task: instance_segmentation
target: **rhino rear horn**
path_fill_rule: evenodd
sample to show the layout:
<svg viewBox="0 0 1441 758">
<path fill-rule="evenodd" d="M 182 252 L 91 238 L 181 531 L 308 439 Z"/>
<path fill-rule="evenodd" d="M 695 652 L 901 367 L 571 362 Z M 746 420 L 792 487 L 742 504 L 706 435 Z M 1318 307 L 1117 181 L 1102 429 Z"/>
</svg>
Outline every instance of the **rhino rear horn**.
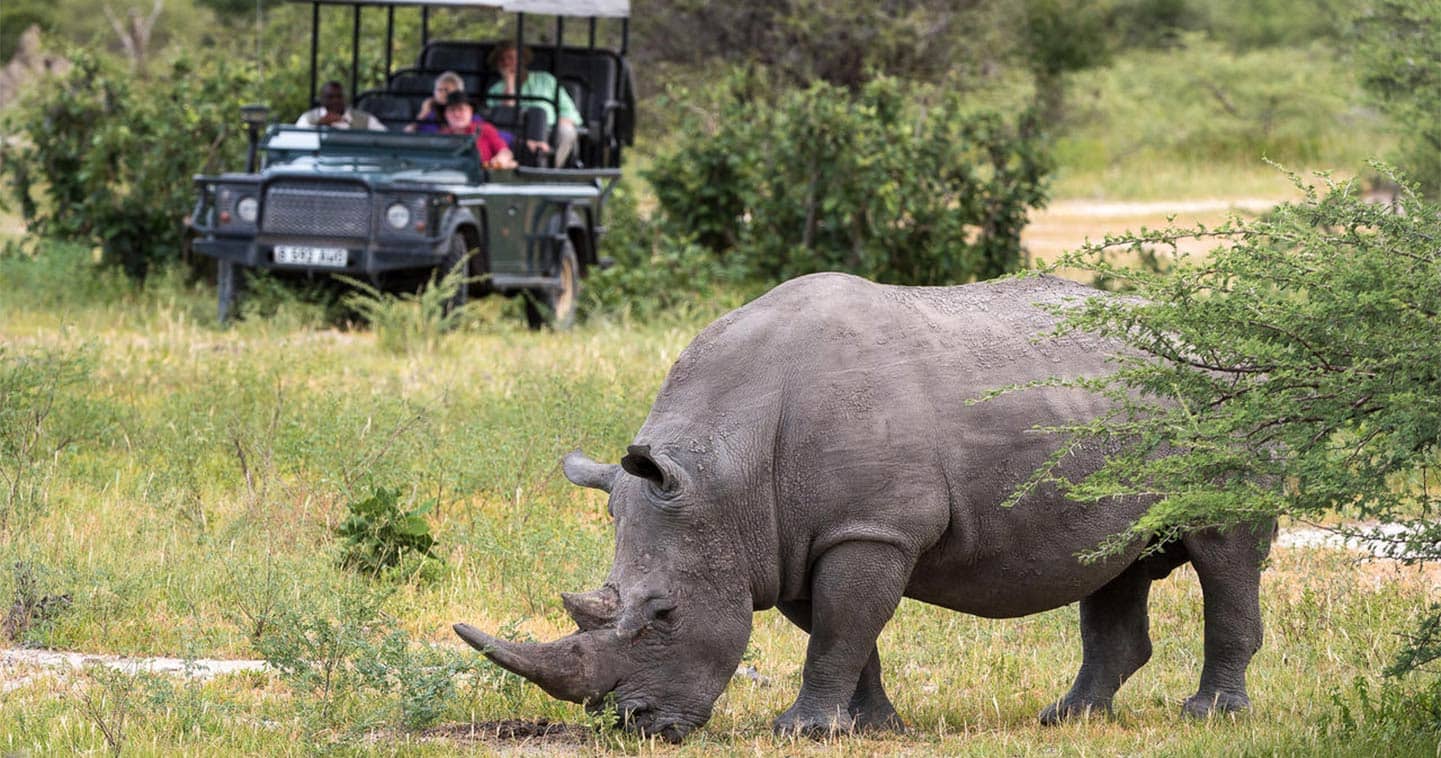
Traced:
<svg viewBox="0 0 1441 758">
<path fill-rule="evenodd" d="M 603 464 L 589 458 L 579 450 L 575 450 L 565 456 L 562 462 L 563 471 L 568 480 L 577 485 L 601 490 L 609 493 L 620 470 L 620 466 L 615 464 Z"/>
<path fill-rule="evenodd" d="M 613 586 L 605 586 L 599 589 L 584 593 L 562 593 L 563 604 L 568 613 L 582 632 L 613 626 L 620 610 L 619 594 Z"/>
</svg>

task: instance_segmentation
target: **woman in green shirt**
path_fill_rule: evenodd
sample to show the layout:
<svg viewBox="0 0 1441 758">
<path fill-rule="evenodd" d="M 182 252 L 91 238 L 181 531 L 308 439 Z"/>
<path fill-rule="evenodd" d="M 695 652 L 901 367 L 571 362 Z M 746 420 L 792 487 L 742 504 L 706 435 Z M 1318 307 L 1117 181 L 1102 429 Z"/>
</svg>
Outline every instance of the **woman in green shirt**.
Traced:
<svg viewBox="0 0 1441 758">
<path fill-rule="evenodd" d="M 516 81 L 519 73 L 519 56 L 514 42 L 507 41 L 496 45 L 489 57 L 489 62 L 500 74 L 500 78 L 489 90 L 489 107 L 516 105 L 517 113 L 536 106 L 545 113 L 547 133 L 554 132 L 555 150 L 554 166 L 563 168 L 574 149 L 577 137 L 576 125 L 581 119 L 580 113 L 568 93 L 550 72 L 526 70 L 520 81 L 518 94 Z M 527 139 L 527 145 L 533 152 L 550 152 L 550 145 L 546 142 Z M 530 49 L 523 50 L 527 67 L 532 58 Z"/>
</svg>

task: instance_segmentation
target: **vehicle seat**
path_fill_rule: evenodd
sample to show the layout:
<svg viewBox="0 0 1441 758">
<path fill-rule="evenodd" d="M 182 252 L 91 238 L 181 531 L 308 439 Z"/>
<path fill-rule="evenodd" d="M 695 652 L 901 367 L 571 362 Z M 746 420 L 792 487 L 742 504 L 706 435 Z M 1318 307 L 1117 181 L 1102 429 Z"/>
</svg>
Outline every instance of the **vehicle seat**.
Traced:
<svg viewBox="0 0 1441 758">
<path fill-rule="evenodd" d="M 377 118 L 391 131 L 401 129 L 412 121 L 415 112 L 409 98 L 383 91 L 372 90 L 361 93 L 355 100 L 354 107 L 369 113 Z"/>
</svg>

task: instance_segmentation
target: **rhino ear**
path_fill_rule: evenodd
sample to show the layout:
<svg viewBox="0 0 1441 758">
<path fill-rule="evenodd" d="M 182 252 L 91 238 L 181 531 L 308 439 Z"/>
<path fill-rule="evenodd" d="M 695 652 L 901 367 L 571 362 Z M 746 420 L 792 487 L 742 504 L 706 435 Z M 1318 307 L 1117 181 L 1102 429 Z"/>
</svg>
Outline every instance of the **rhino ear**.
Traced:
<svg viewBox="0 0 1441 758">
<path fill-rule="evenodd" d="M 572 483 L 580 486 L 599 489 L 609 493 L 617 476 L 620 472 L 620 467 L 615 464 L 601 464 L 591 459 L 578 450 L 575 450 L 565 456 L 562 462 L 563 472 Z"/>
<path fill-rule="evenodd" d="M 622 458 L 620 465 L 628 474 L 651 481 L 656 489 L 664 493 L 674 493 L 678 487 L 680 478 L 673 462 L 666 458 L 653 455 L 648 445 L 630 445 L 626 456 Z"/>
</svg>

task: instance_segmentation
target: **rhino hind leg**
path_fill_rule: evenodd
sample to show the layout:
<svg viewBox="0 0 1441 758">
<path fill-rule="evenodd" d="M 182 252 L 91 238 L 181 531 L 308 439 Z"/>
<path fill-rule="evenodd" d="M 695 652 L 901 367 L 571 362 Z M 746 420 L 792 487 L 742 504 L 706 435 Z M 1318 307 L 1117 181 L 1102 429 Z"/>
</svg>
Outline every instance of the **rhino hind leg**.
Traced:
<svg viewBox="0 0 1441 758">
<path fill-rule="evenodd" d="M 830 549 L 813 564 L 809 615 L 800 613 L 804 605 L 787 603 L 797 616 L 786 615 L 799 624 L 801 615 L 808 616 L 810 637 L 804 666 L 802 687 L 794 704 L 777 718 L 773 727 L 777 733 L 821 737 L 900 722 L 880 685 L 880 666 L 875 642 L 883 626 L 893 615 L 914 562 L 893 545 L 875 542 L 847 542 Z"/>
<path fill-rule="evenodd" d="M 1184 541 L 1202 588 L 1204 613 L 1204 661 L 1197 693 L 1186 700 L 1182 708 L 1185 715 L 1199 718 L 1245 710 L 1251 705 L 1246 690 L 1245 673 L 1251 659 L 1261 646 L 1263 633 L 1259 597 L 1260 573 L 1275 530 L 1274 521 L 1254 526 L 1236 526 L 1224 531 L 1208 530 L 1187 535 Z"/>
<path fill-rule="evenodd" d="M 878 650 L 873 644 L 871 655 L 863 669 L 847 707 L 848 714 L 853 720 L 855 729 L 861 731 L 885 731 L 902 732 L 905 728 L 886 692 L 882 680 L 882 670 Z M 811 630 L 811 605 L 809 601 L 790 601 L 778 603 L 778 608 L 787 619 L 809 634 Z"/>
<path fill-rule="evenodd" d="M 1110 714 L 1113 697 L 1123 682 L 1149 660 L 1152 651 L 1147 604 L 1152 578 L 1146 566 L 1138 561 L 1108 584 L 1080 601 L 1082 652 L 1082 664 L 1069 693 L 1040 713 L 1040 722 L 1049 725 L 1091 714 Z"/>
</svg>

